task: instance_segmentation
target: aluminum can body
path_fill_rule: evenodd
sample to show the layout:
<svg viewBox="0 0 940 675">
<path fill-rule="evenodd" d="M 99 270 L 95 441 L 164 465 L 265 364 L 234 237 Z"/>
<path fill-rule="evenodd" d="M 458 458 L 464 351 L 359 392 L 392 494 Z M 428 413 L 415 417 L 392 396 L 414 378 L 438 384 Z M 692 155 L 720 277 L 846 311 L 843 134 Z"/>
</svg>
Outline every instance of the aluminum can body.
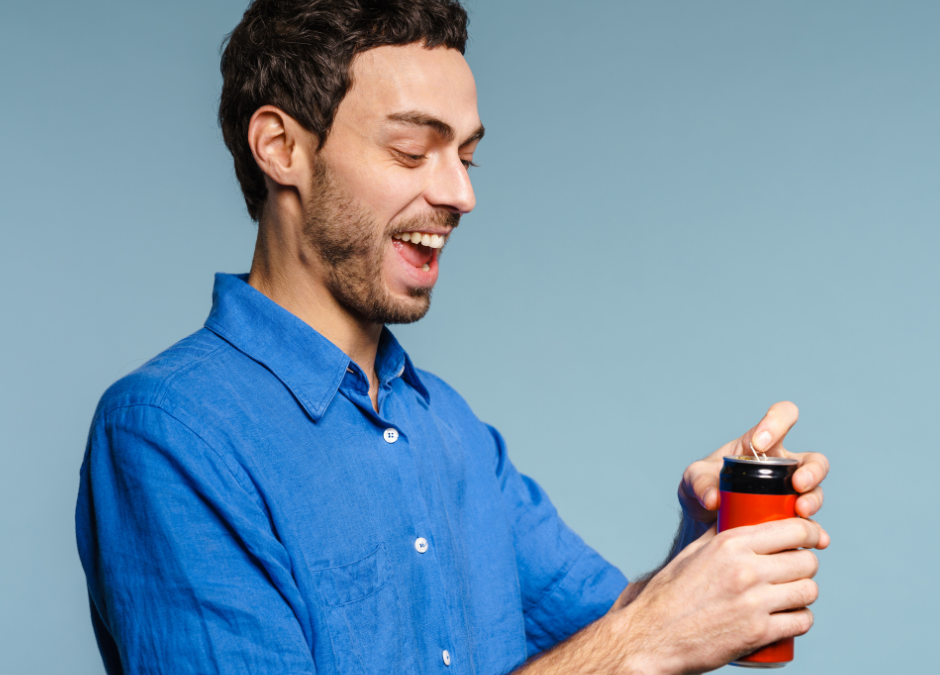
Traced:
<svg viewBox="0 0 940 675">
<path fill-rule="evenodd" d="M 792 485 L 792 476 L 799 464 L 796 459 L 770 458 L 761 461 L 749 456 L 725 457 L 720 477 L 720 503 L 718 521 L 718 532 L 738 527 L 755 525 L 776 520 L 796 517 L 795 504 L 798 495 Z M 794 648 L 794 638 L 786 638 L 770 644 L 732 663 L 737 666 L 756 668 L 779 668 L 793 660 Z"/>
</svg>

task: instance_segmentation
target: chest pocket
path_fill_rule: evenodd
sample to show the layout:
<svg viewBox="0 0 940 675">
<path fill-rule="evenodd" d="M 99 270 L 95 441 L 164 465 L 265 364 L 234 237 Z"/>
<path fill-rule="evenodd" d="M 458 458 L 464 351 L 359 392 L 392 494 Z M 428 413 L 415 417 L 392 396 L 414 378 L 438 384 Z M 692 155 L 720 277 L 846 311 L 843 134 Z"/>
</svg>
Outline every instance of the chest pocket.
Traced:
<svg viewBox="0 0 940 675">
<path fill-rule="evenodd" d="M 383 543 L 367 557 L 349 564 L 315 572 L 314 579 L 322 600 L 324 616 L 329 629 L 338 673 L 370 675 L 374 673 L 414 673 L 414 658 L 413 640 L 403 633 L 402 616 L 398 592 Z"/>
</svg>

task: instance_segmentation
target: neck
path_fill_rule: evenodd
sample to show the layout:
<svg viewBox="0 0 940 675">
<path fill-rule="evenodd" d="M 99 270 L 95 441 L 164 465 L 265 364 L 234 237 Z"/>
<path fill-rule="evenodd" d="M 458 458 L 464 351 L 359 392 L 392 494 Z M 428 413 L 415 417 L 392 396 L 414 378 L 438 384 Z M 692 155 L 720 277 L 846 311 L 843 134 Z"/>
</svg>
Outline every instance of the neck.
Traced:
<svg viewBox="0 0 940 675">
<path fill-rule="evenodd" d="M 352 314 L 337 301 L 326 285 L 324 266 L 317 256 L 303 243 L 302 227 L 288 226 L 284 217 L 267 213 L 260 226 L 248 282 L 253 287 L 309 325 L 346 354 L 362 369 L 369 379 L 373 407 L 377 410 L 378 381 L 375 371 L 375 362 L 382 326 L 365 320 Z"/>
</svg>

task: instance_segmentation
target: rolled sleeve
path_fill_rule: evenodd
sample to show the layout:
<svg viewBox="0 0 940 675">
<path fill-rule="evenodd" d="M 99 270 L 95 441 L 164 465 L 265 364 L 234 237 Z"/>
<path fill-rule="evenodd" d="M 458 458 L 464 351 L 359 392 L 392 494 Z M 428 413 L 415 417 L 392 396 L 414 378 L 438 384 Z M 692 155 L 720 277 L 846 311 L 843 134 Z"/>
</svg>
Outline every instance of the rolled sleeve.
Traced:
<svg viewBox="0 0 940 675">
<path fill-rule="evenodd" d="M 544 490 L 532 479 L 519 473 L 506 455 L 505 443 L 499 433 L 490 426 L 497 448 L 497 474 L 513 533 L 522 598 L 528 652 L 530 656 L 551 647 L 607 613 L 627 584 L 625 576 L 590 547 L 562 521 Z"/>
</svg>

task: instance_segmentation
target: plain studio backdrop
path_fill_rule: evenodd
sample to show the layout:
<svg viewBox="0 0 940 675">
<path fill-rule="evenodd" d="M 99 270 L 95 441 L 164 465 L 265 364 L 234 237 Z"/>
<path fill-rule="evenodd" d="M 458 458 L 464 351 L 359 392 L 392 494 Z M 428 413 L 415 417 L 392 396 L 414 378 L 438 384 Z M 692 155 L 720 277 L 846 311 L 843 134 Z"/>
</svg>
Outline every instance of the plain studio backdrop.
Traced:
<svg viewBox="0 0 940 675">
<path fill-rule="evenodd" d="M 683 467 L 751 427 L 774 400 L 793 399 L 803 415 L 787 447 L 827 452 L 833 463 L 820 520 L 833 535 L 832 549 L 822 552 L 815 628 L 798 642 L 792 673 L 923 672 L 933 661 L 938 589 L 937 479 L 940 174 L 940 2 L 663 2 L 470 0 L 471 36 L 467 57 L 476 75 L 486 135 L 472 173 L 479 203 L 448 245 L 431 311 L 421 323 L 394 329 L 418 365 L 442 376 L 461 392 L 480 417 L 502 430 L 517 466 L 542 483 L 569 524 L 630 577 L 657 565 L 667 550 L 678 519 L 675 491 Z M 247 272 L 255 238 L 216 121 L 219 43 L 240 19 L 246 0 L 34 2 L 4 2 L 0 11 L 0 109 L 3 137 L 0 189 L 2 303 L 0 389 L 3 471 L 0 509 L 0 672 L 101 675 L 74 536 L 73 511 L 87 430 L 98 398 L 110 383 L 202 325 L 210 306 L 213 272 Z"/>
</svg>

